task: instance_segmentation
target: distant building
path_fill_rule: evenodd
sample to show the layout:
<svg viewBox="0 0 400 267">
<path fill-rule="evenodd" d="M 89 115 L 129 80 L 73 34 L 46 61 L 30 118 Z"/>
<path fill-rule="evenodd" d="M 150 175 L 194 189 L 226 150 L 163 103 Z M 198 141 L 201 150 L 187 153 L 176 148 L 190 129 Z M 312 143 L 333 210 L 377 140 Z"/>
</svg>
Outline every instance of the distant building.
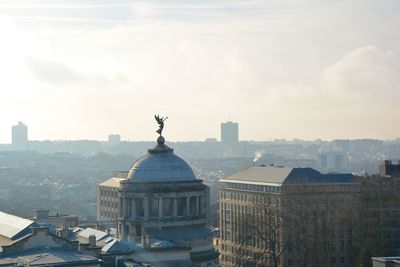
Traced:
<svg viewBox="0 0 400 267">
<path fill-rule="evenodd" d="M 120 181 L 127 179 L 128 172 L 113 172 L 112 177 L 104 182 L 103 182 L 98 185 L 97 198 L 97 221 L 111 221 L 116 222 L 118 218 L 118 203 L 119 199 L 118 192 L 120 185 Z"/>
<path fill-rule="evenodd" d="M 322 169 L 327 169 L 328 167 L 328 155 L 326 154 L 320 154 L 319 157 L 319 167 Z"/>
<path fill-rule="evenodd" d="M 234 122 L 228 121 L 229 122 L 221 123 L 221 143 L 224 150 L 226 156 L 235 156 L 237 153 L 239 142 L 239 124 Z"/>
<path fill-rule="evenodd" d="M 396 177 L 400 176 L 400 162 L 399 160 L 398 164 L 393 164 L 391 160 L 385 160 L 383 166 L 382 164 L 379 168 L 379 173 L 381 176 L 385 176 Z"/>
<path fill-rule="evenodd" d="M 346 168 L 348 164 L 346 156 L 346 154 L 342 152 L 336 151 L 325 151 L 327 152 L 322 152 L 318 155 L 319 159 L 318 158 L 319 167 L 323 170 L 341 170 Z"/>
<path fill-rule="evenodd" d="M 72 227 L 70 228 L 77 227 L 78 225 L 78 216 L 76 215 L 62 215 L 57 213 L 56 215 L 49 215 L 49 209 L 40 209 L 34 211 L 34 217 L 30 218 L 28 219 L 30 219 L 36 222 L 36 223 L 43 224 L 53 225 L 58 228 L 67 228 Z"/>
<path fill-rule="evenodd" d="M 28 147 L 28 129 L 26 125 L 20 121 L 19 120 L 18 125 L 16 125 L 12 126 L 12 146 L 14 150 L 26 150 Z"/>
<path fill-rule="evenodd" d="M 121 136 L 118 134 L 110 134 L 108 137 L 108 143 L 110 146 L 114 146 L 120 144 L 121 140 Z"/>
<path fill-rule="evenodd" d="M 220 245 L 221 249 L 220 266 L 226 267 L 241 266 L 275 266 L 274 261 L 280 266 L 326 266 L 326 259 L 335 266 L 351 266 L 351 236 L 346 228 L 330 219 L 324 219 L 326 213 L 333 214 L 346 210 L 346 206 L 352 203 L 352 198 L 357 189 L 354 177 L 350 174 L 323 174 L 311 168 L 294 168 L 278 166 L 253 166 L 220 180 L 223 185 L 220 189 Z M 331 231 L 335 233 L 329 241 L 322 239 L 324 231 Z M 323 242 L 333 243 L 326 251 L 321 249 Z M 311 226 L 315 221 L 320 225 L 321 229 Z M 303 258 L 305 252 L 309 254 Z M 329 222 L 329 228 L 325 228 Z"/>
</svg>

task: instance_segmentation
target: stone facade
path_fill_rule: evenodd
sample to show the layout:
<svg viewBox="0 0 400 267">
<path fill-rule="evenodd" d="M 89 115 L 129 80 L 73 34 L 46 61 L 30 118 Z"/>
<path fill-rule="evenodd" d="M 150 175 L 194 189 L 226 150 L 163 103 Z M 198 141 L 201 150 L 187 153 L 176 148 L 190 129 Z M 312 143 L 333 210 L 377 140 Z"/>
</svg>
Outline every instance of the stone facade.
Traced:
<svg viewBox="0 0 400 267">
<path fill-rule="evenodd" d="M 220 224 L 221 250 L 220 266 L 228 267 L 239 266 L 297 266 L 329 266 L 333 264 L 337 266 L 351 266 L 351 235 L 346 227 L 335 220 L 339 216 L 347 216 L 346 210 L 350 203 L 355 203 L 353 197 L 358 188 L 352 175 L 347 174 L 325 175 L 309 168 L 293 168 L 277 166 L 255 166 L 244 170 L 222 180 L 223 186 L 220 190 Z M 329 244 L 329 256 L 324 249 L 318 251 L 322 244 Z M 329 231 L 329 241 L 323 238 Z M 320 227 L 313 227 L 314 222 Z"/>
<path fill-rule="evenodd" d="M 120 204 L 118 222 L 118 233 L 120 238 L 128 240 L 134 240 L 138 237 L 142 237 L 147 227 L 174 227 L 207 224 L 208 212 L 208 204 L 209 188 L 200 181 L 173 183 L 166 183 L 150 184 L 142 183 L 131 186 L 130 182 L 126 181 L 122 181 L 120 191 Z"/>
<path fill-rule="evenodd" d="M 116 222 L 118 218 L 118 200 L 119 202 L 118 192 L 120 184 L 120 181 L 125 180 L 127 176 L 128 172 L 114 172 L 111 178 L 102 183 L 98 184 L 97 199 L 97 221 L 103 221 L 108 222 L 106 221 Z"/>
</svg>

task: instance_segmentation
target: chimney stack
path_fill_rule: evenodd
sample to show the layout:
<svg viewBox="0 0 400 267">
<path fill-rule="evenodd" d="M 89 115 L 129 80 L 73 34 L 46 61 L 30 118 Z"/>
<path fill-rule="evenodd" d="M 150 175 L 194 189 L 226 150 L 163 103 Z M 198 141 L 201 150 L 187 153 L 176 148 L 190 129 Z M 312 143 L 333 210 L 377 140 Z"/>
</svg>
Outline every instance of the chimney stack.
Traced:
<svg viewBox="0 0 400 267">
<path fill-rule="evenodd" d="M 96 247 L 96 236 L 94 235 L 90 235 L 89 238 L 89 247 L 91 248 Z"/>
</svg>

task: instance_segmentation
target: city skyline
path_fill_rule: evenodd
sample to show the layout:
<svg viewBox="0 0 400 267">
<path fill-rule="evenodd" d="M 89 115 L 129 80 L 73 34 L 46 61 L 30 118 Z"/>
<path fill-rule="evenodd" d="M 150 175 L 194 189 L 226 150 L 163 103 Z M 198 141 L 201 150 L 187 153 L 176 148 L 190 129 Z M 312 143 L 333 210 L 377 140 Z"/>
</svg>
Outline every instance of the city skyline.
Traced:
<svg viewBox="0 0 400 267">
<path fill-rule="evenodd" d="M 99 139 L 92 139 L 84 137 L 76 139 L 42 139 L 44 140 L 36 139 L 31 139 L 26 136 L 26 142 L 48 142 L 46 141 L 55 142 L 82 141 L 86 141 L 107 142 L 116 145 L 123 141 L 130 142 L 152 142 L 155 140 L 148 139 L 136 140 L 126 139 L 119 133 L 109 133 L 108 135 Z M 271 138 L 264 140 L 256 140 L 252 139 L 248 140 L 238 138 L 238 142 L 275 142 L 286 141 L 288 142 L 293 141 L 316 142 L 321 141 L 328 142 L 332 142 L 336 140 L 346 140 L 350 141 L 363 140 L 367 140 L 394 141 L 399 141 L 400 137 L 390 139 L 368 138 L 347 138 L 327 139 L 323 139 L 319 138 L 315 139 L 288 138 Z M 168 139 L 168 142 L 213 142 L 215 141 L 223 143 L 220 136 L 212 136 L 202 140 L 174 140 Z M 10 140 L 3 143 L 0 141 L 0 145 L 13 145 L 12 138 L 13 131 L 14 127 L 22 124 L 22 125 L 27 128 L 29 127 L 19 120 L 17 125 L 11 125 L 11 131 Z M 231 124 L 240 125 L 236 122 L 227 121 L 221 122 L 221 126 L 224 124 Z M 221 135 L 223 130 L 220 127 L 220 131 L 219 135 Z M 158 134 L 155 130 L 156 136 Z"/>
<path fill-rule="evenodd" d="M 279 1 L 168 1 L 156 1 L 136 2 L 119 0 L 109 4 L 105 1 L 58 1 L 56 5 L 51 1 L 4 1 L 0 2 L 0 33 L 6 37 L 0 45 L 1 96 L 0 103 L 0 143 L 9 143 L 11 139 L 10 127 L 20 120 L 28 125 L 30 140 L 77 140 L 84 139 L 105 140 L 110 133 L 120 133 L 123 140 L 154 140 L 157 128 L 151 116 L 159 113 L 170 118 L 166 124 L 165 135 L 168 141 L 204 140 L 210 137 L 219 138 L 219 123 L 231 120 L 240 124 L 240 140 L 269 140 L 277 138 L 314 140 L 320 138 L 325 140 L 366 138 L 393 139 L 398 138 L 400 87 L 400 39 L 398 35 L 400 3 L 396 1 L 310 1 L 283 2 Z"/>
</svg>

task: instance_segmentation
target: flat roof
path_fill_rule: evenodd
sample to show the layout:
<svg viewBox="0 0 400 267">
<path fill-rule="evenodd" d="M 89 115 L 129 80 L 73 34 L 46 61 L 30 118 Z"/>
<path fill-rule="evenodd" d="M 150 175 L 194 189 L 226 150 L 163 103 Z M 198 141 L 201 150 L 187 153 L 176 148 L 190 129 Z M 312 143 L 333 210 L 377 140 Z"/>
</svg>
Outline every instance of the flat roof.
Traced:
<svg viewBox="0 0 400 267">
<path fill-rule="evenodd" d="M 249 182 L 253 184 L 270 184 L 281 185 L 289 175 L 293 168 L 289 167 L 271 166 L 252 166 L 247 168 L 222 179 L 221 182 Z"/>
</svg>

